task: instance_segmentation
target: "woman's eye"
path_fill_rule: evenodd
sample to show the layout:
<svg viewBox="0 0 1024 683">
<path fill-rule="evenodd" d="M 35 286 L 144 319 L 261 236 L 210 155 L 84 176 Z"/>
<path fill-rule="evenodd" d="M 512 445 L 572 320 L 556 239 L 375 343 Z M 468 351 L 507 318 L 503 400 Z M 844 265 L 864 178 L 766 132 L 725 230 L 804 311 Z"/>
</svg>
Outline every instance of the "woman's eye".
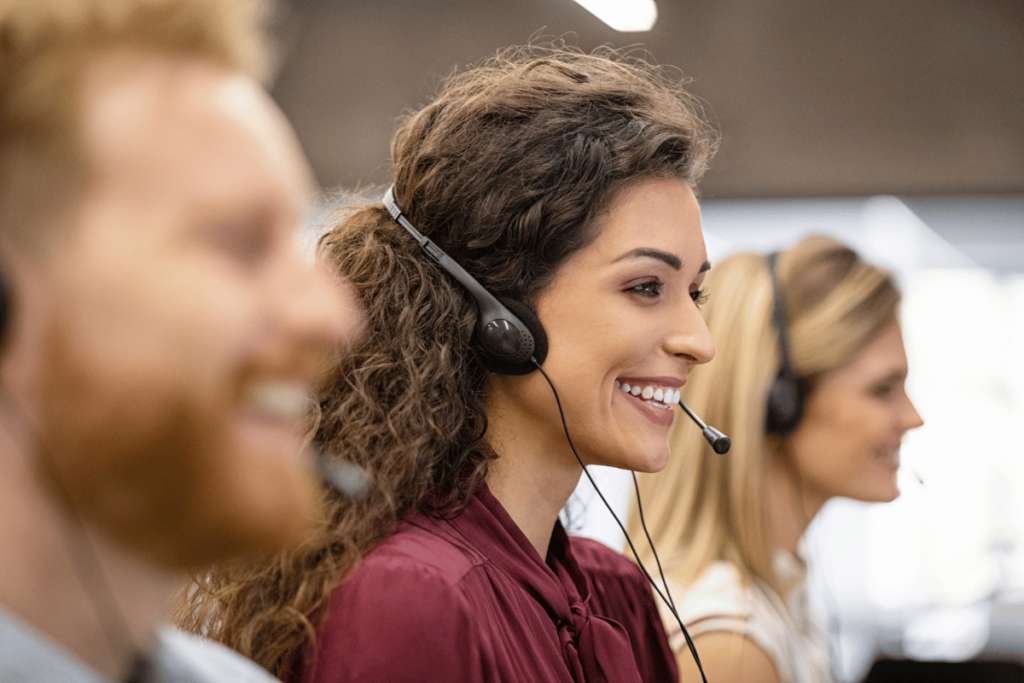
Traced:
<svg viewBox="0 0 1024 683">
<path fill-rule="evenodd" d="M 699 307 L 703 305 L 707 302 L 708 298 L 708 294 L 706 289 L 700 289 L 690 292 L 690 297 L 695 304 Z"/>
<path fill-rule="evenodd" d="M 895 395 L 897 389 L 896 385 L 889 383 L 878 385 L 872 389 L 872 395 L 880 399 L 888 399 Z"/>
<path fill-rule="evenodd" d="M 629 288 L 627 291 L 633 293 L 639 294 L 645 297 L 652 298 L 656 298 L 661 295 L 662 283 L 657 280 L 650 280 L 641 283 Z"/>
</svg>

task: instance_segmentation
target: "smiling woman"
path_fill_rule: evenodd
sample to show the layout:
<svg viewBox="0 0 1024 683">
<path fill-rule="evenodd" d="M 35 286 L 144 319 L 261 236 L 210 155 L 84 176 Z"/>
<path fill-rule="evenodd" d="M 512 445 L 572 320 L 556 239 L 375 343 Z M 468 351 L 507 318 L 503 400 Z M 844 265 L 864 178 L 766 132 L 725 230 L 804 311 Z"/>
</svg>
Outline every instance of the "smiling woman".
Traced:
<svg viewBox="0 0 1024 683">
<path fill-rule="evenodd" d="M 512 50 L 449 79 L 434 102 L 403 120 L 393 142 L 394 186 L 383 203 L 359 207 L 342 216 L 321 244 L 330 261 L 354 284 L 367 310 L 368 333 L 354 355 L 334 368 L 317 439 L 326 450 L 353 459 L 370 473 L 376 485 L 364 502 L 332 498 L 332 520 L 306 548 L 265 566 L 211 574 L 196 592 L 197 624 L 293 681 L 638 681 L 672 680 L 676 670 L 648 585 L 636 566 L 604 547 L 567 536 L 556 518 L 581 476 L 552 388 L 532 363 L 510 367 L 482 349 L 477 299 L 434 262 L 448 264 L 440 249 L 513 312 L 536 343 L 536 359 L 559 392 L 566 423 L 584 462 L 655 472 L 666 464 L 672 412 L 664 401 L 683 386 L 692 368 L 714 356 L 712 340 L 698 310 L 707 261 L 694 187 L 713 150 L 713 135 L 689 95 L 657 68 L 609 51 L 588 55 L 568 49 Z M 417 231 L 432 242 L 421 251 Z"/>
<path fill-rule="evenodd" d="M 821 683 L 832 679 L 824 634 L 810 616 L 797 545 L 808 524 L 829 497 L 842 496 L 864 501 L 889 502 L 899 494 L 895 484 L 901 438 L 922 423 L 903 387 L 908 370 L 897 314 L 899 295 L 890 276 L 859 258 L 852 250 L 830 238 L 810 237 L 778 255 L 738 254 L 722 262 L 708 278 L 713 295 L 704 314 L 713 333 L 729 345 L 719 358 L 700 370 L 681 393 L 688 405 L 732 435 L 734 445 L 727 457 L 711 451 L 691 429 L 674 431 L 672 463 L 658 477 L 640 476 L 640 487 L 654 544 L 666 554 L 667 580 L 711 680 L 771 683 Z M 675 617 L 664 614 L 683 674 L 693 665 Z M 640 532 L 639 516 L 634 510 L 630 530 Z"/>
<path fill-rule="evenodd" d="M 677 179 L 643 180 L 621 191 L 597 223 L 598 237 L 589 246 L 573 254 L 559 270 L 556 279 L 537 299 L 536 310 L 547 331 L 551 350 L 544 365 L 564 399 L 566 420 L 586 463 L 650 472 L 662 469 L 668 461 L 667 431 L 675 415 L 666 403 L 654 399 L 655 392 L 677 391 L 685 382 L 692 365 L 709 361 L 715 349 L 696 304 L 708 265 L 697 202 L 688 184 Z M 556 479 L 553 472 L 544 477 L 549 483 L 562 482 L 555 514 L 578 482 L 580 470 L 568 447 L 552 392 L 539 376 L 522 378 L 494 377 L 488 412 L 495 446 L 528 432 L 543 446 L 535 455 L 531 470 L 539 473 L 564 460 L 565 474 Z M 493 464 L 491 489 L 498 493 L 505 484 L 503 472 L 523 457 L 520 449 L 496 449 L 513 451 Z M 621 391 L 623 382 L 641 390 L 635 395 Z"/>
</svg>

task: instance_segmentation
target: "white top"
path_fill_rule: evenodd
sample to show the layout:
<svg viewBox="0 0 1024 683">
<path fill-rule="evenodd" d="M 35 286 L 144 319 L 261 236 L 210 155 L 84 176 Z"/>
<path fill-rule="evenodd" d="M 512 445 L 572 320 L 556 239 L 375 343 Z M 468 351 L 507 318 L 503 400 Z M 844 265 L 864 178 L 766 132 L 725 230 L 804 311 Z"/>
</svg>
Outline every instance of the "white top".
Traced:
<svg viewBox="0 0 1024 683">
<path fill-rule="evenodd" d="M 241 655 L 216 643 L 169 628 L 161 628 L 158 634 L 151 661 L 155 675 L 153 680 L 163 683 L 279 683 L 269 673 Z M 92 669 L 60 645 L 0 607 L 0 683 L 110 683 L 107 679 Z"/>
<path fill-rule="evenodd" d="M 785 551 L 777 550 L 774 558 L 774 568 L 782 586 L 793 586 L 784 600 L 766 584 L 757 579 L 744 588 L 741 584 L 739 574 L 732 562 L 716 561 L 689 587 L 669 581 L 669 586 L 677 609 L 691 637 L 714 631 L 724 631 L 742 634 L 760 646 L 774 662 L 781 683 L 826 683 L 833 681 L 827 637 L 812 615 L 807 593 L 806 568 L 802 561 Z M 674 652 L 688 651 L 684 637 L 675 618 L 660 600 L 659 609 Z"/>
</svg>

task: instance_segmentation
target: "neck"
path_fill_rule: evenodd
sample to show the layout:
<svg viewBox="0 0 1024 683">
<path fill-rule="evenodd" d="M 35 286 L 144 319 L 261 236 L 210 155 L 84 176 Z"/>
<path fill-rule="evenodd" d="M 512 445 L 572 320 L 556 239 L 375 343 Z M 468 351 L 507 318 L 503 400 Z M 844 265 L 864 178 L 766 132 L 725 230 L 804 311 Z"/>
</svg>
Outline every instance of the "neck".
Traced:
<svg viewBox="0 0 1024 683">
<path fill-rule="evenodd" d="M 488 411 L 488 441 L 499 457 L 491 466 L 487 477 L 488 487 L 535 548 L 542 559 L 546 558 L 552 532 L 560 512 L 575 489 L 582 474 L 581 466 L 569 448 L 564 432 L 554 435 L 541 435 L 530 417 L 519 412 L 512 404 L 508 409 Z"/>
<path fill-rule="evenodd" d="M 799 542 L 809 524 L 826 500 L 817 494 L 803 481 L 787 456 L 783 453 L 776 451 L 770 453 L 768 473 L 768 502 L 769 524 L 773 545 L 785 549 L 796 556 Z"/>
<path fill-rule="evenodd" d="M 30 461 L 33 456 L 19 449 L 6 431 L 0 429 L 0 500 L 4 501 L 0 519 L 0 606 L 61 645 L 102 676 L 114 680 L 124 676 L 140 650 L 149 646 L 155 626 L 160 622 L 179 584 L 179 578 L 138 558 L 79 521 L 51 493 Z"/>
</svg>

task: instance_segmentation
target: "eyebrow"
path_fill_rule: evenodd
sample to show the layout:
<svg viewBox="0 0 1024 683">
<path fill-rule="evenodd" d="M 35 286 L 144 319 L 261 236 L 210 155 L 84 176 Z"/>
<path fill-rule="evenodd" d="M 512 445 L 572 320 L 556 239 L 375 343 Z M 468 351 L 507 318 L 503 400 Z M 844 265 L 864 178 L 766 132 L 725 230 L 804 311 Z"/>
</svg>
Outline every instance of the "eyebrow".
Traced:
<svg viewBox="0 0 1024 683">
<path fill-rule="evenodd" d="M 903 368 L 899 368 L 894 370 L 876 383 L 877 384 L 885 384 L 896 381 L 899 382 L 904 382 L 907 378 L 908 374 L 907 370 Z"/>
<path fill-rule="evenodd" d="M 681 270 L 683 263 L 681 259 L 674 254 L 657 249 L 651 248 L 636 248 L 614 259 L 613 263 L 632 258 L 652 258 L 662 261 L 675 270 Z M 701 266 L 698 272 L 703 272 L 708 271 L 711 267 L 710 262 L 705 261 Z"/>
</svg>

